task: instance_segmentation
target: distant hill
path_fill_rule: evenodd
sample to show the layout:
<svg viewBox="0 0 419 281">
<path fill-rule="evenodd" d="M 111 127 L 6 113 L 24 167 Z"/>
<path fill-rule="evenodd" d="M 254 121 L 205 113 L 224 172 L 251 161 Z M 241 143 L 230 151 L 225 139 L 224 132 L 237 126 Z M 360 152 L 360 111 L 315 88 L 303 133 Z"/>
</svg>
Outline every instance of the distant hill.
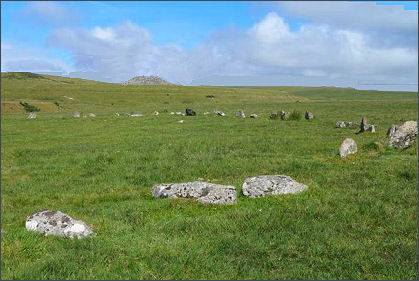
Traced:
<svg viewBox="0 0 419 281">
<path fill-rule="evenodd" d="M 163 79 L 158 76 L 139 76 L 132 78 L 122 84 L 124 85 L 175 85 Z"/>
<path fill-rule="evenodd" d="M 26 83 L 52 83 L 69 84 L 90 83 L 88 84 L 94 83 L 98 83 L 109 84 L 109 83 L 90 80 L 78 78 L 72 78 L 68 77 L 37 73 L 27 72 L 1 72 L 1 78 L 3 82 Z"/>
<path fill-rule="evenodd" d="M 38 78 L 42 79 L 44 78 L 43 75 L 38 74 L 29 72 L 2 72 L 1 74 L 1 78 L 18 79 L 23 79 Z"/>
</svg>

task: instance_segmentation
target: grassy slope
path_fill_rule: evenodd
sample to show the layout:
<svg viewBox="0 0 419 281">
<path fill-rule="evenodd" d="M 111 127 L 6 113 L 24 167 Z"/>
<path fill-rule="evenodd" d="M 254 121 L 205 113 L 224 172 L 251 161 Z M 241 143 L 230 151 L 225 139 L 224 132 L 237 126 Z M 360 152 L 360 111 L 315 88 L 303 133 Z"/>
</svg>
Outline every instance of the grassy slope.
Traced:
<svg viewBox="0 0 419 281">
<path fill-rule="evenodd" d="M 35 279 L 63 278 L 92 279 L 193 279 L 245 279 L 249 278 L 270 279 L 292 278 L 313 279 L 415 279 L 417 266 L 417 150 L 415 146 L 401 152 L 387 148 L 377 149 L 373 142 L 384 141 L 387 127 L 402 120 L 417 120 L 417 93 L 392 93 L 331 88 L 276 87 L 266 88 L 238 88 L 154 86 L 122 86 L 75 79 L 24 76 L 3 78 L 1 92 L 4 101 L 58 101 L 65 108 L 54 113 L 40 112 L 37 120 L 26 120 L 23 113 L 2 115 L 2 278 Z M 243 178 L 260 174 L 286 174 L 310 186 L 307 192 L 297 195 L 251 199 L 240 195 L 235 206 L 206 206 L 184 200 L 154 200 L 149 192 L 155 183 L 189 181 L 203 178 L 212 182 L 236 185 L 240 194 Z M 28 214 L 46 208 L 62 211 L 91 224 L 98 235 L 94 239 L 70 240 L 36 235 L 25 230 L 24 223 Z M 354 134 L 356 129 L 334 129 L 335 120 L 358 121 L 364 113 L 379 128 L 376 134 Z M 267 118 L 270 112 L 281 110 L 312 110 L 316 118 L 312 121 L 272 121 Z M 358 155 L 342 160 L 336 155 L 339 144 L 346 136 L 357 140 L 359 150 Z M 150 115 L 154 110 L 183 111 L 188 105 L 198 112 L 198 117 L 180 117 L 162 113 L 157 117 Z M 254 112 L 262 115 L 257 119 L 235 119 L 232 114 L 241 107 L 248 114 Z M 141 118 L 113 117 L 113 112 L 140 111 L 149 115 Z M 71 114 L 75 110 L 98 113 L 98 118 L 72 119 Z M 218 108 L 226 112 L 228 117 L 203 116 L 202 112 Z M 217 96 L 213 101 L 204 96 L 211 94 Z M 184 118 L 185 124 L 176 123 Z"/>
</svg>

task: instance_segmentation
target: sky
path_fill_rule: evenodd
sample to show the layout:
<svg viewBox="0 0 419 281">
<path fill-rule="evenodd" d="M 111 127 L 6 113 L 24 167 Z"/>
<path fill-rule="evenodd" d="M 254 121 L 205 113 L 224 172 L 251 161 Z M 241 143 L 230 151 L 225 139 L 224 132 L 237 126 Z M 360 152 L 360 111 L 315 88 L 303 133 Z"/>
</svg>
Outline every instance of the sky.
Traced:
<svg viewBox="0 0 419 281">
<path fill-rule="evenodd" d="M 273 2 L 232 2 L 212 1 L 158 2 L 64 1 L 60 2 L 1 1 L 1 71 L 27 71 L 52 74 L 111 82 L 122 82 L 139 75 L 157 75 L 171 82 L 187 85 L 252 85 L 263 86 L 286 85 L 354 87 L 360 89 L 399 90 L 418 91 L 418 1 L 352 2 L 277 1 Z"/>
</svg>

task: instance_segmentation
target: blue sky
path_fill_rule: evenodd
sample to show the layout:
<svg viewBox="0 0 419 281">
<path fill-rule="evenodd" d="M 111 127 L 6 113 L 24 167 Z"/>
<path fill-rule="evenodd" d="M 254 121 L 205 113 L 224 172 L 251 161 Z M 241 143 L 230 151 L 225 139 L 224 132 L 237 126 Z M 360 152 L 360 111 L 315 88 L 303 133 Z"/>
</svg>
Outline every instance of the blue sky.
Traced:
<svg viewBox="0 0 419 281">
<path fill-rule="evenodd" d="M 91 1 L 71 2 L 24 2 L 2 1 L 1 12 L 2 71 L 26 71 L 75 73 L 79 76 L 89 78 L 95 77 L 100 80 L 125 80 L 129 75 L 156 74 L 185 84 L 204 83 L 217 84 L 217 77 L 226 76 L 235 83 L 244 83 L 233 77 L 246 77 L 249 84 L 258 84 L 257 80 L 266 82 L 267 77 L 272 77 L 272 84 L 283 73 L 289 76 L 280 81 L 287 83 L 297 82 L 312 79 L 313 83 L 340 83 L 353 84 L 357 77 L 342 79 L 351 71 L 347 68 L 364 69 L 361 65 L 352 65 L 353 58 L 346 61 L 338 58 L 329 59 L 344 66 L 323 65 L 326 55 L 320 51 L 313 53 L 307 48 L 295 52 L 285 47 L 309 40 L 318 47 L 333 50 L 332 45 L 342 41 L 339 36 L 346 36 L 347 44 L 353 44 L 357 39 L 365 50 L 365 54 L 373 54 L 377 56 L 386 51 L 393 58 L 385 65 L 377 60 L 377 66 L 366 74 L 378 81 L 393 72 L 398 74 L 409 59 L 417 59 L 417 1 L 318 3 L 313 4 L 302 2 L 174 2 L 95 2 Z M 310 66 L 289 56 L 295 54 L 310 57 L 319 57 L 319 68 L 312 62 Z M 110 72 L 104 73 L 101 68 L 117 68 L 123 75 L 117 76 Z M 412 81 L 413 77 L 398 77 L 395 82 Z M 320 33 L 315 37 L 304 30 L 314 30 Z M 335 52 L 344 52 L 349 46 L 343 46 Z M 417 63 L 406 70 L 417 69 Z M 397 57 L 401 65 L 394 67 Z M 114 52 L 116 61 L 109 61 Z M 135 57 L 139 61 L 131 61 L 128 57 Z M 175 69 L 180 63 L 182 71 Z M 370 18 L 371 13 L 375 13 L 375 19 Z M 346 56 L 358 56 L 358 52 Z M 226 61 L 232 64 L 226 66 Z"/>
</svg>

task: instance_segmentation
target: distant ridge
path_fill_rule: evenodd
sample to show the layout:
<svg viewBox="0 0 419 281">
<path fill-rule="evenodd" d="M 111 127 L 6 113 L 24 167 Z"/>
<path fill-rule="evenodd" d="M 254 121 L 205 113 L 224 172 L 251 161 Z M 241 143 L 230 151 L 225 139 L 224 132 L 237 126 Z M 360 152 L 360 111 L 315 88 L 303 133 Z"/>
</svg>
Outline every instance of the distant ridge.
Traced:
<svg viewBox="0 0 419 281">
<path fill-rule="evenodd" d="M 138 76 L 133 78 L 132 78 L 121 84 L 126 85 L 175 85 L 163 79 L 158 76 Z"/>
</svg>

